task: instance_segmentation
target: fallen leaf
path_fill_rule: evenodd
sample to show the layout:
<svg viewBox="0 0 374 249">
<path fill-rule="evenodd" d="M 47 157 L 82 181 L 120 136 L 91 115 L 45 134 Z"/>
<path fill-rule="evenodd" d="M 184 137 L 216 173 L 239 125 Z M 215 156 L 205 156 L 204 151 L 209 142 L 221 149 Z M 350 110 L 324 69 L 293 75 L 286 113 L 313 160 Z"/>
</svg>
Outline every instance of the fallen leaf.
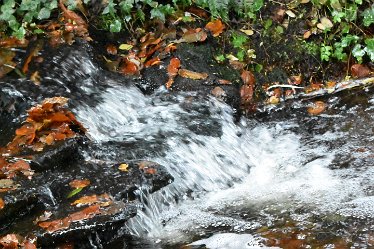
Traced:
<svg viewBox="0 0 374 249">
<path fill-rule="evenodd" d="M 37 249 L 35 242 L 33 243 L 32 241 L 28 240 L 27 240 L 23 242 L 23 249 Z"/>
<path fill-rule="evenodd" d="M 157 170 L 154 168 L 147 168 L 143 170 L 145 171 L 144 172 L 147 174 L 152 174 L 152 175 L 157 173 Z"/>
<path fill-rule="evenodd" d="M 214 37 L 218 37 L 223 31 L 225 29 L 225 25 L 223 24 L 221 20 L 217 19 L 217 20 L 212 21 L 206 24 L 205 28 L 211 32 Z"/>
<path fill-rule="evenodd" d="M 139 74 L 139 69 L 140 61 L 136 62 L 136 61 L 126 58 L 122 61 L 124 61 L 123 65 L 121 66 L 119 71 L 124 74 L 127 75 L 132 75 Z"/>
<path fill-rule="evenodd" d="M 74 196 L 83 190 L 83 188 L 77 188 L 73 190 L 67 195 L 66 199 L 67 198 L 70 198 Z"/>
<path fill-rule="evenodd" d="M 295 13 L 294 13 L 290 10 L 288 10 L 285 12 L 289 17 L 294 18 L 296 17 Z"/>
<path fill-rule="evenodd" d="M 128 169 L 129 165 L 125 163 L 121 164 L 120 164 L 118 168 L 119 170 L 124 172 L 128 172 Z"/>
<path fill-rule="evenodd" d="M 65 219 L 61 219 L 50 221 L 46 221 L 38 223 L 38 227 L 39 225 L 42 229 L 43 228 L 49 232 L 52 233 L 56 231 L 66 229 L 70 227 L 71 221 L 69 218 L 63 218 Z"/>
<path fill-rule="evenodd" d="M 69 185 L 70 187 L 78 189 L 76 188 L 83 188 L 89 185 L 90 185 L 90 180 L 86 179 L 81 179 L 83 180 L 77 179 L 74 180 L 69 183 Z"/>
<path fill-rule="evenodd" d="M 178 74 L 182 77 L 191 79 L 196 80 L 206 79 L 208 76 L 208 74 L 206 73 L 201 73 L 195 72 L 185 69 L 180 69 L 178 72 Z"/>
<path fill-rule="evenodd" d="M 303 34 L 303 38 L 306 39 L 307 39 L 311 36 L 312 32 L 309 30 L 307 31 Z"/>
<path fill-rule="evenodd" d="M 166 84 L 166 88 L 169 89 L 172 85 L 174 83 L 174 79 L 177 74 L 180 67 L 180 60 L 178 58 L 174 57 L 170 60 L 170 62 L 168 66 L 167 71 L 169 76 L 169 80 L 168 81 Z"/>
<path fill-rule="evenodd" d="M 78 199 L 71 204 L 72 205 L 78 206 L 98 204 L 102 207 L 108 206 L 110 205 L 112 201 L 111 197 L 107 194 L 106 193 L 101 195 L 96 195 L 84 196 Z"/>
<path fill-rule="evenodd" d="M 254 33 L 254 31 L 250 29 L 241 29 L 239 30 L 249 36 L 253 35 Z"/>
<path fill-rule="evenodd" d="M 14 249 L 18 248 L 18 246 L 20 242 L 20 236 L 16 234 L 8 234 L 0 238 L 0 245 L 1 245 L 6 249 Z"/>
<path fill-rule="evenodd" d="M 278 104 L 280 102 L 280 98 L 276 96 L 271 96 L 268 101 L 269 104 Z"/>
<path fill-rule="evenodd" d="M 351 66 L 351 73 L 353 77 L 357 78 L 361 78 L 369 76 L 371 74 L 371 70 L 366 66 L 361 64 L 355 64 Z"/>
<path fill-rule="evenodd" d="M 321 29 L 322 30 L 329 29 L 333 27 L 333 23 L 326 17 L 322 17 L 320 20 L 320 23 L 317 24 L 317 28 Z"/>
<path fill-rule="evenodd" d="M 161 64 L 162 62 L 159 57 L 155 57 L 147 61 L 144 65 L 146 67 L 148 67 Z"/>
<path fill-rule="evenodd" d="M 5 207 L 5 203 L 1 197 L 0 199 L 0 210 L 1 210 Z"/>
<path fill-rule="evenodd" d="M 39 74 L 39 71 L 36 71 L 30 75 L 30 80 L 36 85 L 40 85 L 41 81 L 40 82 L 41 78 Z"/>
<path fill-rule="evenodd" d="M 243 70 L 241 74 L 241 78 L 243 82 L 244 85 L 249 85 L 253 86 L 255 83 L 255 78 L 253 74 L 253 73 L 247 70 Z"/>
<path fill-rule="evenodd" d="M 231 81 L 223 79 L 219 79 L 218 82 L 219 84 L 224 85 L 230 85 L 233 83 Z"/>
<path fill-rule="evenodd" d="M 308 113 L 312 115 L 318 115 L 325 111 L 326 107 L 326 104 L 322 101 L 315 101 L 311 106 L 307 108 Z"/>
<path fill-rule="evenodd" d="M 219 99 L 221 99 L 226 96 L 226 92 L 220 87 L 218 86 L 214 88 L 211 92 L 212 95 Z"/>
<path fill-rule="evenodd" d="M 106 50 L 108 54 L 115 55 L 117 54 L 117 49 L 115 45 L 111 44 L 110 44 L 106 46 Z"/>
<path fill-rule="evenodd" d="M 302 77 L 299 75 L 294 75 L 296 76 L 292 76 L 288 79 L 288 83 L 291 85 L 300 85 L 302 82 Z"/>
<path fill-rule="evenodd" d="M 206 32 L 202 30 L 197 29 L 192 32 L 185 33 L 179 40 L 174 41 L 174 43 L 182 43 L 186 42 L 187 43 L 202 42 L 206 40 L 207 36 Z M 200 31 L 197 31 L 198 30 Z"/>
<path fill-rule="evenodd" d="M 129 50 L 133 48 L 133 45 L 129 44 L 121 44 L 119 47 L 120 50 Z"/>
<path fill-rule="evenodd" d="M 0 179 L 0 192 L 2 192 L 1 189 L 5 190 L 5 191 L 17 189 L 20 185 L 15 183 L 13 180 L 9 179 Z"/>
<path fill-rule="evenodd" d="M 240 89 L 241 104 L 243 105 L 247 105 L 251 103 L 253 98 L 253 86 L 251 85 L 242 85 Z"/>
</svg>

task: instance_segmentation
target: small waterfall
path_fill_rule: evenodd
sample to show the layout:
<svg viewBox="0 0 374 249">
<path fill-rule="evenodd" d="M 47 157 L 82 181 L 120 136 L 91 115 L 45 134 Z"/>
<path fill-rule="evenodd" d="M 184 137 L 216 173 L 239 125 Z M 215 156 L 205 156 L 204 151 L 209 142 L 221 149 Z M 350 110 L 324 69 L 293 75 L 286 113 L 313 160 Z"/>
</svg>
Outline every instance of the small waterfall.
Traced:
<svg viewBox="0 0 374 249">
<path fill-rule="evenodd" d="M 353 146 L 348 139 L 346 145 L 336 148 L 329 146 L 329 142 L 345 139 L 346 133 L 328 131 L 307 139 L 294 131 L 300 125 L 294 120 L 264 123 L 243 119 L 237 124 L 233 122 L 231 108 L 213 98 L 203 98 L 193 94 L 171 95 L 161 90 L 150 97 L 145 97 L 135 88 L 111 87 L 101 94 L 102 102 L 94 107 L 83 104 L 76 109 L 77 116 L 89 130 L 89 135 L 98 143 L 104 144 L 109 141 L 119 143 L 132 142 L 158 145 L 144 159 L 154 161 L 165 166 L 175 179 L 173 183 L 150 196 L 145 189 L 138 193 L 144 207 L 135 218 L 131 219 L 127 226 L 134 235 L 147 236 L 170 243 L 189 242 L 193 236 L 204 236 L 207 227 L 228 227 L 227 231 L 240 233 L 247 231 L 253 232 L 264 226 L 274 226 L 278 218 L 284 215 L 308 226 L 312 216 L 328 217 L 332 214 L 360 216 L 373 219 L 367 211 L 374 204 L 374 197 L 366 190 L 372 187 L 373 168 L 367 165 L 359 171 L 352 168 L 331 169 L 338 156 Z M 102 156 L 109 160 L 115 155 L 126 159 L 127 151 L 103 151 Z M 331 120 L 337 117 L 325 115 L 325 120 Z"/>
</svg>

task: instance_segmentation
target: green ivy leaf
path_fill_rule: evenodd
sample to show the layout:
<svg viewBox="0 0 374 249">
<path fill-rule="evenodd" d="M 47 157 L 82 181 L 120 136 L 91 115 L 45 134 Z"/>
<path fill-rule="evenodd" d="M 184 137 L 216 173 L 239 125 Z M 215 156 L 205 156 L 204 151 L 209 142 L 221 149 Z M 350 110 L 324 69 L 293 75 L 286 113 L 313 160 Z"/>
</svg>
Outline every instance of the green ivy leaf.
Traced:
<svg viewBox="0 0 374 249">
<path fill-rule="evenodd" d="M 371 61 L 374 61 L 374 38 L 370 38 L 365 40 L 366 48 L 365 46 L 365 51 L 370 58 Z"/>
<path fill-rule="evenodd" d="M 120 21 L 118 20 L 113 20 L 115 21 L 111 23 L 109 29 L 110 27 L 110 32 L 120 32 L 122 28 L 122 25 Z"/>
<path fill-rule="evenodd" d="M 356 44 L 352 50 L 352 55 L 356 58 L 359 63 L 363 62 L 362 61 L 362 57 L 365 55 L 365 51 L 361 44 Z"/>
<path fill-rule="evenodd" d="M 12 35 L 19 39 L 25 38 L 24 37 L 26 33 L 26 32 L 25 28 L 21 26 L 20 28 L 12 33 Z"/>
<path fill-rule="evenodd" d="M 39 12 L 38 16 L 36 17 L 40 20 L 44 19 L 48 19 L 50 17 L 51 11 L 51 10 L 45 7 L 43 7 Z"/>
<path fill-rule="evenodd" d="M 374 23 L 374 3 L 371 7 L 371 8 L 366 9 L 362 14 L 363 18 L 363 22 L 364 26 L 368 27 L 369 26 Z"/>
</svg>

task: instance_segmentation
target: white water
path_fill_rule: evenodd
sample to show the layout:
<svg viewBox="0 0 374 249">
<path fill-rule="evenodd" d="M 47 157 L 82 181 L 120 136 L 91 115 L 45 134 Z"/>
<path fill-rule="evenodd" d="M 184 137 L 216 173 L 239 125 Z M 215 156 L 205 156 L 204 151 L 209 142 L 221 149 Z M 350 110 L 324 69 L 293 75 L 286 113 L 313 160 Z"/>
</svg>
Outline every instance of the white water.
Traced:
<svg viewBox="0 0 374 249">
<path fill-rule="evenodd" d="M 127 226 L 135 235 L 148 236 L 158 242 L 171 244 L 182 242 L 191 242 L 192 236 L 205 236 L 209 227 L 220 227 L 224 230 L 236 233 L 253 232 L 262 227 L 275 225 L 278 217 L 284 215 L 303 224 L 309 224 L 311 216 L 328 217 L 331 213 L 362 219 L 374 219 L 374 198 L 367 190 L 373 187 L 374 168 L 364 164 L 360 170 L 350 167 L 333 170 L 329 168 L 335 158 L 343 152 L 349 153 L 356 144 L 348 139 L 346 145 L 335 148 L 329 148 L 322 142 L 338 140 L 347 135 L 343 133 L 331 131 L 315 136 L 312 141 L 305 141 L 300 134 L 295 134 L 292 130 L 298 125 L 293 121 L 262 124 L 243 119 L 238 125 L 233 122 L 231 110 L 228 106 L 213 99 L 200 100 L 194 97 L 183 96 L 173 97 L 170 102 L 159 99 L 167 93 L 161 92 L 152 97 L 144 97 L 136 88 L 113 87 L 102 94 L 103 102 L 95 107 L 81 106 L 76 110 L 78 118 L 89 128 L 89 135 L 99 143 L 109 141 L 132 141 L 136 138 L 148 142 L 159 139 L 159 134 L 163 134 L 163 140 L 166 150 L 164 156 L 150 156 L 145 159 L 157 162 L 165 166 L 175 178 L 174 182 L 160 191 L 149 196 L 139 193 L 146 206 Z M 195 134 L 187 127 L 192 124 L 201 125 L 213 131 L 222 129 L 222 134 L 218 137 Z M 203 118 L 197 118 L 204 112 L 197 108 L 182 108 L 183 105 L 208 107 L 211 113 Z M 240 237 L 249 242 L 252 237 L 257 241 L 253 246 L 263 246 L 261 236 L 247 234 L 249 237 Z M 226 238 L 222 244 L 236 241 L 237 237 L 231 235 L 220 238 Z M 311 210 L 308 212 L 297 212 L 298 209 Z M 374 230 L 374 223 L 371 225 L 367 230 Z M 208 243 L 218 242 L 214 237 Z M 326 119 L 336 117 L 326 115 Z"/>
</svg>

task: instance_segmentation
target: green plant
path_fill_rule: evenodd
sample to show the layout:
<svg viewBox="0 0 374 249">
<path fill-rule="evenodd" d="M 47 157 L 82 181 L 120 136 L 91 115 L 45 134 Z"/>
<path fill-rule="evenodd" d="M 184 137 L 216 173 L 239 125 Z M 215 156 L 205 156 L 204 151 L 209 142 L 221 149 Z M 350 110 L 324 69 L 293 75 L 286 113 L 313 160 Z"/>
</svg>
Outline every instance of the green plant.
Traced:
<svg viewBox="0 0 374 249">
<path fill-rule="evenodd" d="M 374 24 L 374 4 L 371 5 L 365 4 L 365 0 L 312 0 L 313 5 L 321 14 L 325 15 L 325 20 L 331 19 L 333 24 L 324 30 L 325 38 L 320 46 L 320 56 L 321 60 L 328 61 L 334 58 L 340 61 L 347 61 L 351 54 L 360 64 L 366 59 L 373 60 L 374 56 L 373 55 L 374 52 L 371 40 L 372 35 L 369 30 L 363 28 Z"/>
</svg>

